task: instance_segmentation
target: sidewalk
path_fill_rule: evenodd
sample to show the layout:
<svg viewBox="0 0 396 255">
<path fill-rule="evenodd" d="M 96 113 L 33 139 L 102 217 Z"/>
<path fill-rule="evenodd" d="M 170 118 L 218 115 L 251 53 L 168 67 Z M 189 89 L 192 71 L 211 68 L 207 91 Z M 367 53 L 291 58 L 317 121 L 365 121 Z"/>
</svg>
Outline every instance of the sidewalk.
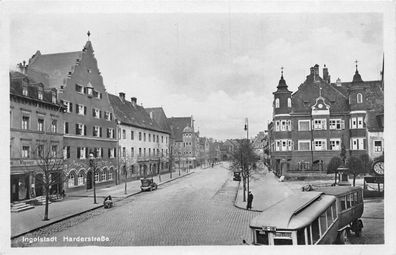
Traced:
<svg viewBox="0 0 396 255">
<path fill-rule="evenodd" d="M 11 213 L 11 238 L 15 237 L 34 230 L 60 221 L 103 206 L 103 200 L 106 196 L 111 195 L 117 207 L 117 202 L 126 198 L 140 193 L 140 180 L 135 180 L 127 183 L 127 194 L 124 194 L 125 183 L 110 187 L 96 190 L 97 204 L 93 204 L 93 191 L 69 193 L 63 201 L 50 203 L 49 206 L 49 216 L 50 220 L 46 221 L 42 220 L 44 215 L 45 205 L 37 206 L 33 209 L 17 213 Z M 154 181 L 160 185 L 183 177 L 191 174 L 200 169 L 201 168 L 192 169 L 188 172 L 181 171 L 180 177 L 178 170 L 172 173 L 172 179 L 170 179 L 169 173 L 164 173 L 161 177 L 161 182 L 159 182 L 158 175 L 154 177 Z"/>
<path fill-rule="evenodd" d="M 258 173 L 253 175 L 250 179 L 250 189 L 254 197 L 252 204 L 252 211 L 256 211 L 260 212 L 269 207 L 279 202 L 294 193 L 296 192 L 283 182 L 279 182 L 278 178 L 271 172 L 270 172 L 265 168 Z M 238 191 L 234 205 L 239 208 L 246 209 L 247 202 L 243 202 L 243 183 L 241 180 Z"/>
</svg>

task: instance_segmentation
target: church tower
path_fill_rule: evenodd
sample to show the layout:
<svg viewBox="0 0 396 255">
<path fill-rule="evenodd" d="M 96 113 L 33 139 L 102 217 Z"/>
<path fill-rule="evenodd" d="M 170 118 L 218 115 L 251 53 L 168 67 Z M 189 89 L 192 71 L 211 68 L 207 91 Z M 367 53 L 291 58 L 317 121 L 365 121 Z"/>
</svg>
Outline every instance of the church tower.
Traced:
<svg viewBox="0 0 396 255">
<path fill-rule="evenodd" d="M 277 91 L 273 92 L 274 97 L 273 108 L 273 115 L 284 114 L 288 114 L 290 113 L 292 108 L 291 101 L 291 94 L 292 92 L 288 90 L 288 87 L 285 80 L 284 81 L 283 72 L 283 66 L 281 69 L 281 79 L 280 79 L 277 87 Z"/>
</svg>

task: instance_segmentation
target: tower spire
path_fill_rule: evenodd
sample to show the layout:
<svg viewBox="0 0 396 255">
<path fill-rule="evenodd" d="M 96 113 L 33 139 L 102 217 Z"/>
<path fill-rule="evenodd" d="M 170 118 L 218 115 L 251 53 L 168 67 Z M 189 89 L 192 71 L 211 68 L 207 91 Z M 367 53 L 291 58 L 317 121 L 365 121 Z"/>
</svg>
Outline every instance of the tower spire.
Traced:
<svg viewBox="0 0 396 255">
<path fill-rule="evenodd" d="M 88 40 L 89 42 L 90 40 L 90 35 L 91 35 L 90 31 L 87 32 Z"/>
<path fill-rule="evenodd" d="M 283 77 L 283 72 L 284 68 L 285 67 L 281 66 L 281 77 Z"/>
<path fill-rule="evenodd" d="M 358 61 L 357 60 L 353 61 L 355 62 L 356 70 L 357 73 L 358 71 Z"/>
</svg>

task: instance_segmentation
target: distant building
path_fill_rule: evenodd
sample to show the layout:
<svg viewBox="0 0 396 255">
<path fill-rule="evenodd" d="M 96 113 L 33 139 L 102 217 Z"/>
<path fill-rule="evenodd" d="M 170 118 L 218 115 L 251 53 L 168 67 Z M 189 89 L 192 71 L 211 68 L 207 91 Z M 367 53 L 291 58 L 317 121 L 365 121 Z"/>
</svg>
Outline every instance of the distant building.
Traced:
<svg viewBox="0 0 396 255">
<path fill-rule="evenodd" d="M 264 157 L 264 148 L 266 147 L 267 141 L 267 135 L 262 131 L 261 133 L 260 131 L 252 141 L 252 145 L 254 150 L 256 154 L 262 158 Z"/>
<path fill-rule="evenodd" d="M 327 66 L 323 67 L 323 77 L 319 77 L 319 65 L 310 68 L 310 73 L 299 87 L 297 91 L 293 93 L 289 90 L 282 73 L 277 89 L 274 93 L 273 110 L 273 120 L 269 125 L 271 166 L 278 175 L 311 174 L 325 172 L 329 161 L 332 157 L 340 155 L 341 147 L 345 146 L 348 156 L 359 156 L 366 153 L 377 144 L 377 150 L 383 150 L 383 140 L 380 134 L 375 133 L 377 129 L 374 124 L 373 129 L 366 126 L 367 119 L 367 114 L 374 110 L 383 108 L 383 81 L 379 80 L 373 81 L 363 81 L 358 71 L 357 66 L 352 82 L 342 82 L 338 79 L 336 83 L 331 83 Z M 370 125 L 375 122 L 370 121 Z"/>
<path fill-rule="evenodd" d="M 200 157 L 199 155 L 200 161 L 200 165 L 205 166 L 207 166 L 209 163 L 209 152 L 210 146 L 208 138 L 204 137 L 199 137 L 199 151 Z"/>
<path fill-rule="evenodd" d="M 117 151 L 116 124 L 114 120 L 113 112 L 94 53 L 91 41 L 88 40 L 81 51 L 50 54 L 42 54 L 39 50 L 30 58 L 26 74 L 35 81 L 43 83 L 45 88 L 55 88 L 58 93 L 58 97 L 66 109 L 63 115 L 64 121 L 63 131 L 64 135 L 64 158 L 65 162 L 64 169 L 65 173 L 68 177 L 66 191 L 92 189 L 94 177 L 97 185 L 107 185 L 115 182 L 117 171 Z M 95 154 L 94 166 L 96 166 L 95 177 L 93 171 L 88 158 L 90 153 Z"/>
<path fill-rule="evenodd" d="M 167 171 L 169 159 L 169 131 L 163 130 L 144 108 L 137 104 L 137 99 L 132 96 L 131 101 L 125 100 L 125 93 L 119 93 L 119 96 L 109 94 L 109 98 L 114 111 L 117 124 L 119 147 L 120 173 L 123 177 L 128 179 L 140 177 L 154 176 L 161 172 Z"/>
<path fill-rule="evenodd" d="M 47 88 L 41 83 L 37 83 L 22 73 L 18 72 L 10 72 L 10 147 L 11 183 L 10 188 L 11 202 L 33 198 L 44 194 L 43 183 L 44 177 L 41 169 L 44 165 L 43 160 L 63 160 L 62 150 L 63 144 L 63 109 L 58 98 L 56 88 Z M 50 192 L 59 194 L 63 190 L 62 179 L 57 184 L 52 186 Z M 59 173 L 52 173 L 50 177 L 54 179 L 60 178 Z M 25 66 L 23 66 L 23 73 L 25 70 Z"/>
<path fill-rule="evenodd" d="M 192 117 L 172 117 L 168 119 L 170 127 L 172 131 L 172 135 L 174 138 L 174 147 L 173 156 L 175 160 L 175 164 L 180 168 L 192 168 L 196 167 L 198 162 L 197 158 L 199 155 L 199 141 L 197 133 L 194 130 L 194 121 Z"/>
</svg>

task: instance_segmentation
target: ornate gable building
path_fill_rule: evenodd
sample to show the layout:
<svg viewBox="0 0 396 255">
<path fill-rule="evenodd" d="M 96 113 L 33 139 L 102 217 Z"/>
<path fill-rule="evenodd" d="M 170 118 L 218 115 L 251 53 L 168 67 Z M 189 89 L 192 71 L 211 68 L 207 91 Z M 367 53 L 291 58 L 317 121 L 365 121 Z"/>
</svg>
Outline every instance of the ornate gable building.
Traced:
<svg viewBox="0 0 396 255">
<path fill-rule="evenodd" d="M 368 142 L 367 113 L 372 111 L 383 112 L 383 81 L 363 81 L 358 71 L 357 64 L 355 73 L 351 82 L 342 82 L 338 79 L 335 83 L 331 83 L 328 68 L 324 65 L 323 72 L 323 77 L 319 77 L 319 65 L 310 68 L 310 73 L 294 93 L 288 90 L 287 83 L 283 76 L 283 70 L 277 89 L 274 93 L 273 112 L 273 120 L 268 126 L 270 136 L 271 166 L 279 176 L 306 173 L 316 173 L 325 172 L 329 161 L 332 157 L 340 155 L 341 147 L 344 146 L 349 156 L 358 156 L 365 153 L 369 154 L 368 149 L 377 145 L 377 150 L 383 151 L 383 137 L 376 132 Z"/>
<path fill-rule="evenodd" d="M 64 170 L 69 179 L 65 188 L 68 192 L 83 189 L 92 189 L 93 177 L 98 185 L 112 183 L 116 179 L 117 167 L 117 153 L 116 124 L 113 116 L 113 112 L 94 53 L 91 41 L 88 40 L 81 51 L 50 54 L 42 54 L 38 50 L 29 61 L 27 75 L 36 81 L 43 83 L 45 87 L 57 89 L 58 96 L 66 109 L 63 115 L 64 123 L 63 129 L 64 135 L 64 155 L 65 165 Z M 95 156 L 95 165 L 97 169 L 94 177 L 89 162 L 89 155 L 91 151 Z"/>
</svg>

